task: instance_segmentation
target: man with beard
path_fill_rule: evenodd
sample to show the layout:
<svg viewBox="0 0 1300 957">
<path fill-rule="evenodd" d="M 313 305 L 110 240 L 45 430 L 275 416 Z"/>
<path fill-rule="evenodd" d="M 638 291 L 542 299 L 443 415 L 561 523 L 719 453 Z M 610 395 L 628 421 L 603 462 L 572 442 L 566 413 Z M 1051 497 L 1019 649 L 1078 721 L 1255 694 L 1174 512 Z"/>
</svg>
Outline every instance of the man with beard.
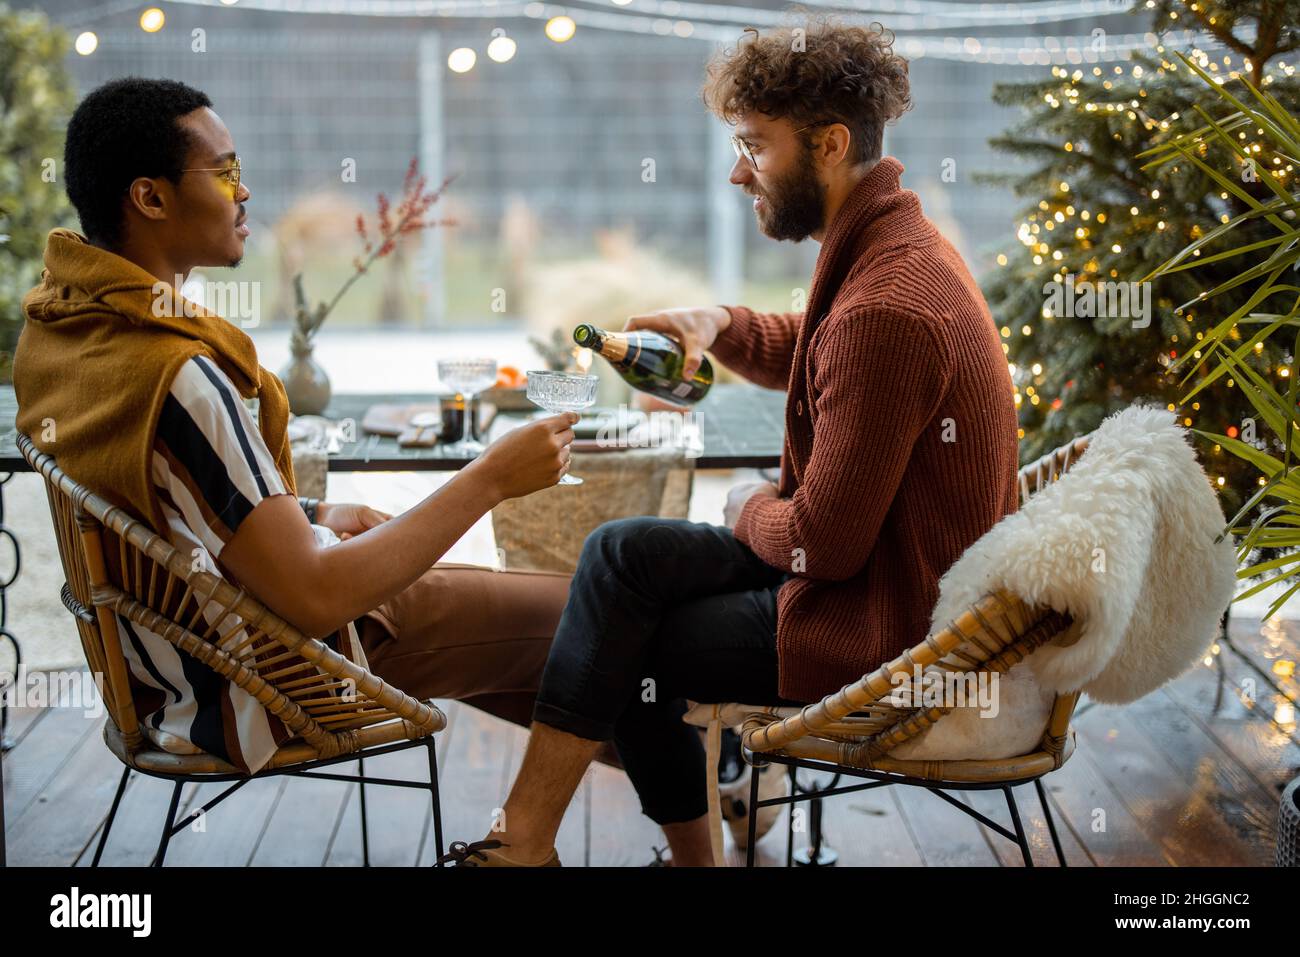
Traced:
<svg viewBox="0 0 1300 957">
<path fill-rule="evenodd" d="M 710 863 L 703 748 L 696 729 L 681 723 L 686 701 L 779 704 L 815 702 L 924 638 L 941 576 L 966 548 L 1016 506 L 1017 423 L 1006 361 L 988 308 L 959 254 L 922 213 L 917 194 L 899 187 L 902 163 L 882 154 L 883 127 L 910 107 L 907 63 L 893 52 L 891 33 L 818 21 L 747 38 L 711 62 L 703 96 L 710 109 L 735 127 L 732 182 L 752 196 L 759 225 L 770 238 L 822 243 L 805 312 L 771 316 L 740 307 L 678 308 L 630 319 L 627 328 L 660 330 L 683 344 L 689 376 L 706 350 L 759 385 L 788 391 L 780 484 L 744 484 L 731 491 L 723 526 L 649 517 L 602 524 L 586 541 L 537 696 L 529 746 L 510 796 L 484 841 L 456 846 L 451 858 L 477 866 L 557 864 L 553 843 L 563 813 L 600 742 L 614 740 L 647 815 L 663 827 L 677 865 Z"/>
</svg>

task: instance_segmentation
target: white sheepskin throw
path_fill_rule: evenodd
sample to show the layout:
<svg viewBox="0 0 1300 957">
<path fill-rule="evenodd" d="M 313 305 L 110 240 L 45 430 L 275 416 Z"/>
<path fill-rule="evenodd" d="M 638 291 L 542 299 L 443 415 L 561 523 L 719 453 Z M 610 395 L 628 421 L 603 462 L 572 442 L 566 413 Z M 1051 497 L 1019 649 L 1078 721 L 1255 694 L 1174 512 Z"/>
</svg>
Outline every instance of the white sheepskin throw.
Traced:
<svg viewBox="0 0 1300 957">
<path fill-rule="evenodd" d="M 942 578 L 931 630 L 937 632 L 987 592 L 1004 588 L 1034 605 L 1069 613 L 1076 623 L 1069 645 L 1044 645 L 1001 679 L 999 714 L 981 719 L 976 708 L 959 708 L 892 753 L 905 758 L 1006 757 L 1030 751 L 1042 735 L 1053 695 L 1081 689 L 1097 701 L 1116 704 L 1134 701 L 1174 678 L 1203 657 L 1234 594 L 1236 557 L 1230 536 L 1215 544 L 1226 523 L 1215 493 L 1182 429 L 1167 409 L 1135 405 L 1106 419 L 1091 437 L 1087 451 L 1063 476 L 1040 491 L 971 546 Z"/>
<path fill-rule="evenodd" d="M 1172 413 L 1159 407 L 1135 406 L 1107 418 L 1091 437 L 1087 451 L 1065 475 L 1039 492 L 969 548 L 940 580 L 940 596 L 932 615 L 932 629 L 939 628 L 988 591 L 1003 587 L 1032 604 L 1065 612 L 1080 623 L 1078 639 L 1067 647 L 1045 646 L 1030 656 L 1027 663 L 1042 684 L 1058 693 L 1081 689 L 1095 700 L 1115 704 L 1131 702 L 1176 677 L 1204 655 L 1233 596 L 1236 578 L 1235 546 L 1230 538 L 1214 543 L 1227 524 L 1209 480 Z"/>
</svg>

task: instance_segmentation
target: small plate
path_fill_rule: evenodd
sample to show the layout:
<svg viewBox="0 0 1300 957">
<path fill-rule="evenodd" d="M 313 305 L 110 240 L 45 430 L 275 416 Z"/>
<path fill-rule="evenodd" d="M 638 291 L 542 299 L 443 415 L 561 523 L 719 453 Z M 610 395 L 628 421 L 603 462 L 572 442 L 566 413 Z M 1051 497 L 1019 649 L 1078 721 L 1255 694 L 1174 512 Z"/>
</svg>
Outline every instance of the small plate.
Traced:
<svg viewBox="0 0 1300 957">
<path fill-rule="evenodd" d="M 440 412 L 428 411 L 416 413 L 409 419 L 409 425 L 418 428 L 437 427 L 442 425 L 442 418 Z"/>
</svg>

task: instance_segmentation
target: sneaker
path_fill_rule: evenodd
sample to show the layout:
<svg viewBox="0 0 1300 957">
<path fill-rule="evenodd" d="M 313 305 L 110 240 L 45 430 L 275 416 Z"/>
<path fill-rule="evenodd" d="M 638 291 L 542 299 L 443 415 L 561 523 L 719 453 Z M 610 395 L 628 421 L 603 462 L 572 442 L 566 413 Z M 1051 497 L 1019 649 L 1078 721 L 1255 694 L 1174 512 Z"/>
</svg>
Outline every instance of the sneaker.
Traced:
<svg viewBox="0 0 1300 957">
<path fill-rule="evenodd" d="M 510 858 L 500 851 L 500 848 L 509 846 L 498 840 L 493 839 L 468 843 L 456 841 L 452 843 L 448 852 L 437 860 L 438 866 L 449 862 L 458 867 L 520 867 L 537 866 L 550 867 L 561 866 L 557 851 L 552 847 L 550 855 L 545 861 L 537 865 L 525 864 Z"/>
</svg>

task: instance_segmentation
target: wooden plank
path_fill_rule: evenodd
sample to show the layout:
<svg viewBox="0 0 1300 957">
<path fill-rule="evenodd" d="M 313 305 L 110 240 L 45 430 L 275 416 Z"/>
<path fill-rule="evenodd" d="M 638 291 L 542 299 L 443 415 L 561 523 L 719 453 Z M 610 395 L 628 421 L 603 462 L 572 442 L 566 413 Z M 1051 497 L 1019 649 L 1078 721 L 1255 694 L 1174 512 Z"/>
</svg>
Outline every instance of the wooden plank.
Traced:
<svg viewBox="0 0 1300 957">
<path fill-rule="evenodd" d="M 1128 706 L 1128 717 L 1150 740 L 1155 748 L 1167 755 L 1180 787 L 1197 790 L 1224 823 L 1233 843 L 1238 844 L 1249 857 L 1258 858 L 1260 854 L 1271 855 L 1277 802 L 1259 783 L 1256 778 L 1179 705 L 1167 690 L 1162 690 Z M 1212 680 L 1207 672 L 1204 680 Z"/>
<path fill-rule="evenodd" d="M 47 715 L 31 727 L 34 732 L 38 728 L 40 733 L 29 733 L 5 758 L 5 807 L 6 833 L 13 833 L 27 810 L 87 739 L 98 741 L 102 718 L 92 719 L 85 716 L 80 709 L 58 707 L 45 709 Z M 100 741 L 97 747 L 107 750 Z"/>
<path fill-rule="evenodd" d="M 360 816 L 359 788 L 355 785 L 341 785 L 342 797 L 322 859 L 323 866 L 338 867 L 358 867 L 363 865 Z M 341 773 L 358 773 L 358 763 L 352 762 L 338 766 Z"/>
<path fill-rule="evenodd" d="M 980 823 L 934 794 L 919 788 L 893 786 L 895 803 L 900 817 L 905 820 L 924 866 L 990 866 L 998 863 L 998 859 L 991 848 Z M 949 794 L 960 801 L 959 792 Z"/>
<path fill-rule="evenodd" d="M 1256 682 L 1256 699 L 1248 704 L 1241 695 L 1242 681 L 1258 679 L 1230 650 L 1214 657 L 1224 676 L 1224 692 L 1215 711 L 1217 676 L 1204 666 L 1196 665 L 1188 675 L 1162 689 L 1219 745 L 1228 756 L 1264 789 L 1275 805 L 1281 791 L 1300 771 L 1300 748 L 1291 737 L 1289 731 L 1280 728 L 1273 720 L 1279 697 L 1266 686 Z"/>
<path fill-rule="evenodd" d="M 1300 704 L 1300 622 L 1272 619 L 1267 622 L 1235 620 L 1232 625 L 1229 647 L 1243 659 L 1248 668 L 1259 670 L 1256 698 L 1265 691 L 1277 694 L 1272 699 L 1273 708 L 1282 726 L 1288 728 L 1291 739 L 1300 745 L 1300 736 L 1297 732 L 1295 715 Z M 1275 686 L 1280 694 L 1275 693 L 1270 685 Z"/>
<path fill-rule="evenodd" d="M 1013 794 L 1030 849 L 1030 856 L 1035 866 L 1060 867 L 1037 791 L 1031 783 L 1013 789 Z M 1056 795 L 1064 785 L 1058 783 L 1058 772 L 1053 772 L 1043 778 L 1057 833 L 1069 867 L 1092 867 L 1095 863 L 1077 837 L 1057 801 Z M 974 790 L 956 793 L 957 799 L 1015 833 L 1003 792 L 999 790 Z M 981 825 L 981 833 L 998 863 L 1005 867 L 1024 867 L 1022 853 L 1013 841 Z"/>
<path fill-rule="evenodd" d="M 1218 789 L 1212 777 L 1202 781 L 1188 780 L 1165 752 L 1158 750 L 1125 707 L 1098 706 L 1090 710 L 1077 725 L 1081 747 L 1087 747 L 1102 776 L 1108 780 L 1150 837 L 1159 843 L 1177 866 L 1229 866 L 1262 865 L 1267 862 L 1257 846 L 1253 848 L 1228 826 L 1204 791 Z"/>
<path fill-rule="evenodd" d="M 371 866 L 430 866 L 435 858 L 431 796 L 428 790 L 377 785 L 367 785 L 367 816 Z M 325 862 L 329 866 L 363 866 L 359 786 L 343 785 L 345 792 Z M 422 745 L 366 762 L 366 775 L 425 783 L 429 780 L 427 750 Z M 434 737 L 440 785 L 445 779 L 446 753 L 459 712 L 456 702 L 436 702 L 448 717 L 448 726 Z M 356 764 L 348 764 L 349 773 L 356 773 Z M 444 831 L 444 842 L 449 840 Z"/>
<path fill-rule="evenodd" d="M 281 797 L 270 814 L 266 829 L 258 843 L 250 860 L 250 866 L 294 866 L 317 867 L 323 865 L 349 793 L 358 785 L 341 782 L 295 777 L 288 777 Z M 341 773 L 355 773 L 355 764 L 334 765 L 327 771 Z"/>
<path fill-rule="evenodd" d="M 1055 850 L 1045 814 L 1036 789 L 1030 784 L 1012 790 L 1027 837 L 1035 866 L 1059 867 L 1060 863 Z M 1068 867 L 1095 867 L 1096 863 L 1071 826 L 1058 801 L 1058 795 L 1065 785 L 1058 781 L 1056 771 L 1042 779 L 1053 821 Z M 984 829 L 991 847 L 1005 866 L 1023 867 L 1023 857 L 1013 843 Z M 1005 798 L 988 791 L 982 793 L 983 797 L 995 800 L 1006 824 L 1011 826 Z"/>
<path fill-rule="evenodd" d="M 9 707 L 5 709 L 7 726 L 5 732 L 6 737 L 17 745 L 51 709 L 47 708 L 27 707 Z"/>
<path fill-rule="evenodd" d="M 7 837 L 11 861 L 25 866 L 70 866 L 78 859 L 106 816 L 118 781 L 121 765 L 95 733 L 84 734 L 66 761 L 60 762 L 57 771 L 47 779 L 8 829 Z"/>
<path fill-rule="evenodd" d="M 1088 748 L 1080 741 L 1070 759 L 1050 776 L 1050 794 L 1054 803 L 1053 812 L 1060 834 L 1065 827 L 1071 829 L 1081 843 L 1086 854 L 1099 866 L 1166 866 L 1173 863 L 1159 845 L 1147 834 L 1111 784 L 1100 771 Z M 1030 804 L 1027 795 L 1019 798 L 1018 806 L 1023 814 Z M 1001 800 L 1002 816 L 994 819 L 1007 822 L 1005 800 Z M 1085 716 L 1076 714 L 1075 728 Z M 1004 862 L 1008 862 L 1005 851 L 999 850 Z M 1008 842 L 1011 853 L 1019 854 Z"/>
<path fill-rule="evenodd" d="M 824 843 L 839 854 L 837 866 L 923 866 L 923 858 L 910 831 L 910 822 L 903 817 L 896 797 L 892 793 L 898 786 L 891 786 L 827 798 L 822 801 Z M 811 802 L 802 802 L 794 806 L 804 813 L 802 819 L 796 817 L 796 826 L 804 829 L 795 833 L 795 850 L 809 846 L 808 829 Z M 781 837 L 769 839 L 780 865 L 784 867 L 786 822 L 782 821 L 774 830 Z M 832 779 L 828 774 L 800 769 L 799 782 L 818 783 L 826 787 Z M 840 780 L 840 787 L 867 782 L 844 775 Z"/>
<path fill-rule="evenodd" d="M 156 851 L 173 788 L 173 782 L 137 773 L 131 775 L 101 860 L 101 866 L 118 866 L 141 867 L 150 865 Z M 90 866 L 103 824 L 102 820 L 76 862 L 78 866 Z M 197 785 L 187 785 L 183 792 L 180 808 L 188 807 L 188 800 L 197 789 Z M 119 774 L 118 770 L 111 777 L 115 789 Z M 176 841 L 185 840 L 185 834 L 172 839 Z M 185 815 L 178 812 L 178 820 Z"/>
<path fill-rule="evenodd" d="M 238 867 L 247 866 L 252 858 L 270 817 L 287 783 L 284 777 L 253 779 L 205 815 L 198 831 L 193 825 L 173 837 L 165 861 L 166 866 L 215 866 Z M 195 789 L 186 811 L 177 812 L 177 821 L 182 820 L 189 811 L 196 810 L 231 785 L 227 783 L 205 783 Z"/>
<path fill-rule="evenodd" d="M 366 787 L 370 861 L 372 866 L 413 866 L 418 864 L 424 830 L 432 818 L 430 792 L 425 789 L 372 785 Z M 428 780 L 428 761 L 426 748 L 419 746 L 367 760 L 365 766 L 367 775 L 424 783 Z M 359 787 L 350 785 L 335 785 L 344 788 L 349 807 L 355 806 L 355 812 L 341 821 L 335 852 L 342 841 L 360 853 L 360 802 Z"/>
</svg>

